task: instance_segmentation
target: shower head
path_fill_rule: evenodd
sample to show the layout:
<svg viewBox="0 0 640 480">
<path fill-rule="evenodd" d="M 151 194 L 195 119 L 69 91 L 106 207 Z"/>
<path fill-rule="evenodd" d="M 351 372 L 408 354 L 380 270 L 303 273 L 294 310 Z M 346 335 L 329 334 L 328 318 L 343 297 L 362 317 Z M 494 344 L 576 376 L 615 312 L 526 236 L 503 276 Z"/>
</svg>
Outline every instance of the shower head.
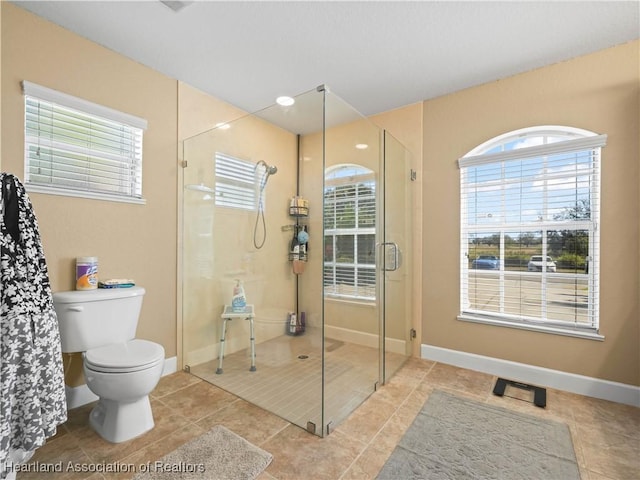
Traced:
<svg viewBox="0 0 640 480">
<path fill-rule="evenodd" d="M 270 165 L 272 166 L 268 166 L 266 171 L 268 175 L 272 175 L 276 173 L 277 173 L 278 170 L 276 166 L 274 165 Z"/>
<path fill-rule="evenodd" d="M 256 164 L 255 169 L 257 170 L 259 166 L 263 166 L 265 170 L 265 174 L 268 176 L 277 173 L 278 168 L 274 165 L 269 165 L 263 160 L 259 160 Z"/>
<path fill-rule="evenodd" d="M 269 165 L 263 160 L 261 160 L 256 163 L 255 169 L 257 170 L 259 166 L 264 166 L 264 172 L 260 180 L 260 186 L 261 192 L 265 188 L 268 178 L 272 175 L 277 173 L 278 168 L 274 165 Z"/>
</svg>

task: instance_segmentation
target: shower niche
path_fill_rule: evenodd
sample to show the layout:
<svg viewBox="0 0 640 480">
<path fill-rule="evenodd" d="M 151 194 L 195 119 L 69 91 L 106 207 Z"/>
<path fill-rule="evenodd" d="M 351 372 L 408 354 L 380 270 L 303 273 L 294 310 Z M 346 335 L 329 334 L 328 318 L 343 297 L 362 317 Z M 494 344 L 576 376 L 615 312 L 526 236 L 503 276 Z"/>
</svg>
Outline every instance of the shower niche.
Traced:
<svg viewBox="0 0 640 480">
<path fill-rule="evenodd" d="M 292 106 L 277 105 L 243 116 L 183 141 L 183 150 L 182 237 L 182 364 L 195 375 L 314 434 L 325 437 L 400 367 L 411 353 L 411 218 L 410 157 L 404 146 L 323 86 L 295 97 Z M 253 307 L 252 323 L 241 317 L 227 320 L 224 336 L 222 311 L 230 304 L 237 279 L 243 283 L 247 304 Z M 401 265 L 386 263 L 391 243 L 403 254 Z M 291 317 L 304 319 L 304 329 L 291 336 Z M 256 371 L 251 371 L 251 323 L 254 327 Z M 215 374 L 224 337 L 224 374 Z"/>
</svg>

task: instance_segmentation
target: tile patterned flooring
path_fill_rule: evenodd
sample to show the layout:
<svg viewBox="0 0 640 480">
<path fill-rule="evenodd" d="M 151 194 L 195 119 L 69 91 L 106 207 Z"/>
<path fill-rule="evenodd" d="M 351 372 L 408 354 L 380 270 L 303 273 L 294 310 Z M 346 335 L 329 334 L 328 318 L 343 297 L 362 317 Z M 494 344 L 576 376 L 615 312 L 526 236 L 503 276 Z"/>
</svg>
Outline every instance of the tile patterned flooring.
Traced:
<svg viewBox="0 0 640 480">
<path fill-rule="evenodd" d="M 508 389 L 503 397 L 495 397 L 492 392 L 496 377 L 486 374 L 420 359 L 411 358 L 388 383 L 368 398 L 356 411 L 325 438 L 316 437 L 278 417 L 192 375 L 180 372 L 162 378 L 151 399 L 156 425 L 152 431 L 128 442 L 113 445 L 101 439 L 86 423 L 91 404 L 69 411 L 69 420 L 59 429 L 58 434 L 37 451 L 32 460 L 40 463 L 69 462 L 82 466 L 101 463 L 138 464 L 156 460 L 217 424 L 221 424 L 272 454 L 275 459 L 257 480 L 358 479 L 374 478 L 432 391 L 438 389 L 491 404 L 566 423 L 570 429 L 583 480 L 628 480 L 640 478 L 640 409 L 551 389 L 547 389 L 547 408 L 541 409 L 522 399 L 517 389 Z M 131 478 L 133 473 L 103 474 L 68 471 L 59 474 L 19 473 L 18 480 L 53 478 L 102 480 Z"/>
<path fill-rule="evenodd" d="M 284 335 L 259 343 L 256 347 L 256 371 L 249 371 L 251 353 L 246 349 L 225 356 L 223 360 L 223 374 L 216 374 L 218 359 L 191 367 L 189 371 L 204 380 L 269 411 L 305 429 L 309 422 L 315 425 L 319 433 L 322 429 L 322 384 L 324 380 L 327 401 L 325 407 L 325 423 L 336 426 L 347 417 L 374 391 L 379 375 L 378 359 L 379 353 L 378 349 L 332 339 L 325 339 L 325 356 L 322 356 L 322 330 L 309 328 L 306 335 L 296 337 Z M 387 351 L 386 360 L 388 371 L 394 372 L 403 364 L 407 357 Z"/>
</svg>

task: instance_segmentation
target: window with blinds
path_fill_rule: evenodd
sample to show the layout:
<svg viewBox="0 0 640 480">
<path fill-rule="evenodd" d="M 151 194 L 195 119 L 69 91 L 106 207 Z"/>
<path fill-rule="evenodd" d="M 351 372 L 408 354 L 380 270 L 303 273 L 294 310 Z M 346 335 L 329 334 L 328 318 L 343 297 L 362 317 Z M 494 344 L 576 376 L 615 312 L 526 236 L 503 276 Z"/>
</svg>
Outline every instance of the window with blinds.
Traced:
<svg viewBox="0 0 640 480">
<path fill-rule="evenodd" d="M 250 161 L 238 158 L 218 152 L 215 153 L 215 206 L 234 208 L 253 211 L 257 209 L 257 205 L 259 193 L 257 189 L 256 174 L 256 164 Z"/>
<path fill-rule="evenodd" d="M 138 203 L 144 203 L 142 196 L 142 161 L 143 131 L 148 124 L 145 120 L 44 87 L 23 81 L 25 105 L 25 187 L 34 192 Z"/>
<path fill-rule="evenodd" d="M 374 173 L 368 169 L 353 165 L 344 165 L 331 169 L 325 177 L 324 208 L 324 288 L 327 295 L 339 298 L 372 301 L 376 299 L 375 238 L 376 204 L 376 187 Z"/>
<path fill-rule="evenodd" d="M 539 127 L 511 132 L 483 144 L 459 160 L 461 187 L 461 319 L 484 322 L 570 335 L 589 336 L 597 333 L 599 326 L 599 259 L 600 151 L 606 142 L 606 136 L 566 127 Z"/>
</svg>

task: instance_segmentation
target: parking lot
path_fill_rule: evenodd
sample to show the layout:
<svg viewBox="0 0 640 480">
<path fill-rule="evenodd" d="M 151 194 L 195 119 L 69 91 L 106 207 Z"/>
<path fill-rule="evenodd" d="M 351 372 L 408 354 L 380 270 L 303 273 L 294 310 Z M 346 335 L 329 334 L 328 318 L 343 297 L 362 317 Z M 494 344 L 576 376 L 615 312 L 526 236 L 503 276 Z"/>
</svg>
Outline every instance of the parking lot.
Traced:
<svg viewBox="0 0 640 480">
<path fill-rule="evenodd" d="M 560 273 L 548 274 L 544 280 L 545 284 L 543 289 L 543 277 L 542 273 L 522 272 L 502 272 L 504 277 L 502 289 L 500 283 L 501 271 L 477 271 L 469 270 L 468 291 L 468 296 L 471 308 L 492 312 L 543 318 L 589 324 L 588 309 L 588 276 L 581 274 L 564 274 Z"/>
</svg>

